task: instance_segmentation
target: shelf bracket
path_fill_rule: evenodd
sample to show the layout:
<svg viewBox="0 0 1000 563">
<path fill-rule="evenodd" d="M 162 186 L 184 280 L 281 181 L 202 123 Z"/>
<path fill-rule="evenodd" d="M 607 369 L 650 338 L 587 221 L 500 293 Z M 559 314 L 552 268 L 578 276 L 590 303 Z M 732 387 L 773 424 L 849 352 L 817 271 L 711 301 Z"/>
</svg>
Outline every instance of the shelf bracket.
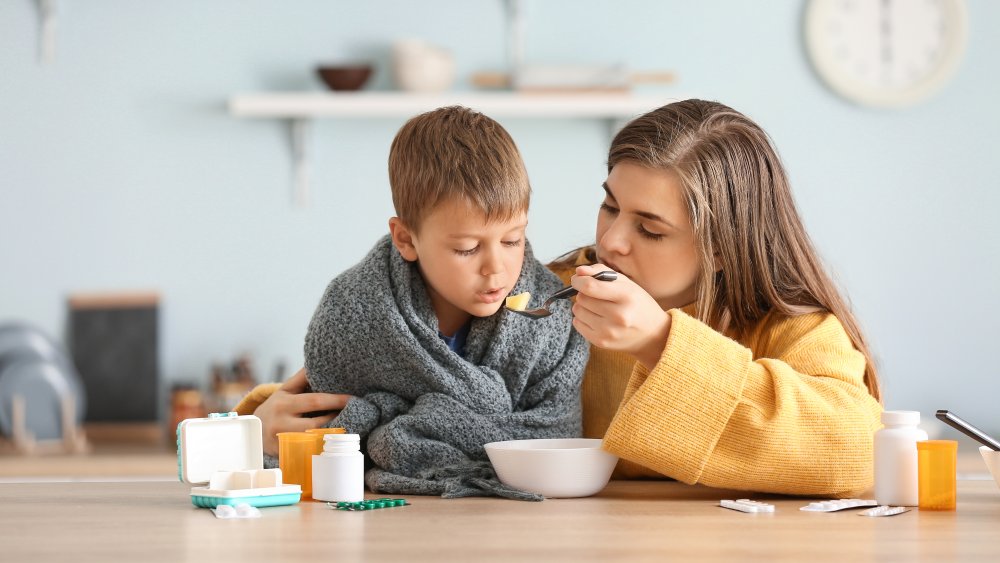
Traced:
<svg viewBox="0 0 1000 563">
<path fill-rule="evenodd" d="M 310 204 L 309 175 L 309 159 L 311 152 L 311 120 L 304 118 L 293 118 L 291 122 L 291 147 L 293 167 L 293 202 L 300 206 L 306 206 Z"/>
<path fill-rule="evenodd" d="M 53 62 L 55 58 L 55 38 L 57 5 L 57 0 L 37 0 L 40 21 L 39 36 L 39 62 L 42 64 L 49 64 Z"/>
<path fill-rule="evenodd" d="M 524 6 L 522 0 L 504 0 L 505 5 L 507 53 L 510 76 L 514 77 L 524 64 L 525 54 L 525 27 Z"/>
</svg>

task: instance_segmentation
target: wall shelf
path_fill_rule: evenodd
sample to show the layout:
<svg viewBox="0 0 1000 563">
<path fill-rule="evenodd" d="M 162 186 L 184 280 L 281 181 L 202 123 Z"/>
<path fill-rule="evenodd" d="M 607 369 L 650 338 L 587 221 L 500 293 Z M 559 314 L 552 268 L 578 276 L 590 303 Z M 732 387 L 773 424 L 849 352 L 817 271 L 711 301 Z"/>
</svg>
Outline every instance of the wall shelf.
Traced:
<svg viewBox="0 0 1000 563">
<path fill-rule="evenodd" d="M 231 98 L 228 105 L 231 115 L 243 118 L 267 118 L 286 119 L 291 122 L 291 147 L 294 164 L 294 200 L 300 204 L 307 204 L 311 120 L 321 118 L 352 119 L 364 118 L 408 117 L 443 106 L 460 105 L 474 109 L 495 118 L 598 119 L 606 121 L 611 135 L 627 120 L 668 103 L 689 97 L 640 95 L 625 93 L 530 93 L 508 92 L 456 92 L 429 94 L 390 92 L 300 92 L 241 94 Z"/>
</svg>

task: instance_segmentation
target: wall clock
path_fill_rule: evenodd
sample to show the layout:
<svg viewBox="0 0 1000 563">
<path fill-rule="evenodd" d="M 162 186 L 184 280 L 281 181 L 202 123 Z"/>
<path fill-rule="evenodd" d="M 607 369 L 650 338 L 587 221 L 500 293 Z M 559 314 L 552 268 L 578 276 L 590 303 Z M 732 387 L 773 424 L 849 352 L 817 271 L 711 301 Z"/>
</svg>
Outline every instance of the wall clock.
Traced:
<svg viewBox="0 0 1000 563">
<path fill-rule="evenodd" d="M 837 93 L 856 103 L 877 107 L 899 107 L 912 105 L 928 97 L 944 85 L 953 74 L 964 53 L 967 36 L 967 18 L 964 0 L 810 0 L 806 8 L 804 33 L 808 54 L 819 76 Z"/>
</svg>

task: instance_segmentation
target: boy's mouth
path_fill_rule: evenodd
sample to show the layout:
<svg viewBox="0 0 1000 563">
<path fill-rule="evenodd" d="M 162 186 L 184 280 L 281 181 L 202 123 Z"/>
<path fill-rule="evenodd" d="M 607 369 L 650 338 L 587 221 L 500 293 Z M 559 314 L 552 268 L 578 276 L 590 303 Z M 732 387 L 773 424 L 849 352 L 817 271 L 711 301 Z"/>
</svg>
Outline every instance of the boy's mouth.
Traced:
<svg viewBox="0 0 1000 563">
<path fill-rule="evenodd" d="M 498 288 L 492 288 L 477 293 L 477 297 L 484 303 L 491 304 L 496 302 L 505 297 L 505 292 L 503 286 Z"/>
</svg>

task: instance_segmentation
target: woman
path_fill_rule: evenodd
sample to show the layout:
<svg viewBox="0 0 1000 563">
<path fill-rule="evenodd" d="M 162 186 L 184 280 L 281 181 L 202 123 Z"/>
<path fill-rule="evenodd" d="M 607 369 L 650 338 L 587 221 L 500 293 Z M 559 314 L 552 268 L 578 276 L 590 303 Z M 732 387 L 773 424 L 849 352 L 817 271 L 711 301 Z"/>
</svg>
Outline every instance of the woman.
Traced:
<svg viewBox="0 0 1000 563">
<path fill-rule="evenodd" d="M 612 140 L 595 244 L 552 266 L 580 291 L 573 308 L 575 328 L 593 344 L 583 386 L 584 431 L 587 436 L 604 437 L 604 447 L 622 458 L 617 477 L 660 476 L 716 487 L 802 495 L 851 495 L 872 486 L 872 435 L 880 426 L 879 385 L 868 346 L 851 311 L 822 266 L 798 216 L 782 164 L 764 131 L 747 117 L 721 104 L 689 99 L 662 107 L 632 121 Z M 342 408 L 347 397 L 304 393 L 305 379 L 301 371 L 254 411 L 265 422 L 265 433 L 321 426 L 330 418 L 303 419 L 302 412 Z M 598 282 L 588 276 L 609 267 L 623 274 L 614 282 Z"/>
</svg>

